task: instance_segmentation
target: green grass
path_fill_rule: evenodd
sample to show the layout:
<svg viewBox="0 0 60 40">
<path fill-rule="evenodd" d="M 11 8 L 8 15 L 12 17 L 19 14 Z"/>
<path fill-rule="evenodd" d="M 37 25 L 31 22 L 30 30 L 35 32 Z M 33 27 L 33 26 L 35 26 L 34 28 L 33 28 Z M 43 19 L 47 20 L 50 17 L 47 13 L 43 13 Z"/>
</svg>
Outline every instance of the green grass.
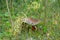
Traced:
<svg viewBox="0 0 60 40">
<path fill-rule="evenodd" d="M 0 40 L 60 40 L 60 4 L 59 6 L 60 2 L 59 0 L 52 1 L 54 0 L 45 0 L 47 1 L 43 0 L 23 0 L 25 1 L 21 0 L 13 0 L 12 3 L 13 4 L 12 6 L 10 1 L 11 0 L 9 0 L 8 5 L 10 6 L 8 6 L 10 11 L 11 17 L 11 18 L 10 18 L 8 10 L 7 11 L 6 1 L 1 0 L 0 9 L 0 20 L 1 18 L 0 23 Z M 25 24 L 26 23 L 22 24 L 23 23 L 21 19 L 25 18 L 27 16 L 28 17 L 32 17 L 38 19 L 42 19 L 42 21 L 38 24 L 36 25 L 38 30 L 32 31 L 31 26 L 33 25 Z M 11 23 L 11 19 L 12 19 L 13 25 Z M 29 30 L 28 32 L 28 27 L 30 27 Z M 23 30 L 22 28 L 23 25 Z M 4 5 L 1 5 L 2 4 Z"/>
</svg>

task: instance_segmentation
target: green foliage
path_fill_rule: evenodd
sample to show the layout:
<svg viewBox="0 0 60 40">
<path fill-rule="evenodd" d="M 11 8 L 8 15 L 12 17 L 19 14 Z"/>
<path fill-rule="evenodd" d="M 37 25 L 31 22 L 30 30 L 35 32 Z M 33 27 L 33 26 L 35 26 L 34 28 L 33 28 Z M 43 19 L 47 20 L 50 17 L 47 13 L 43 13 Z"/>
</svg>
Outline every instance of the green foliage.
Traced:
<svg viewBox="0 0 60 40">
<path fill-rule="evenodd" d="M 60 0 L 10 0 L 8 1 L 8 5 L 10 12 L 10 15 L 9 13 L 7 9 L 6 0 L 0 0 L 0 40 L 26 40 L 27 38 L 27 40 L 31 38 L 33 39 L 31 40 L 60 40 L 60 26 L 59 28 L 60 24 Z M 42 22 L 36 25 L 38 30 L 32 31 L 31 27 L 29 31 L 30 32 L 27 32 L 28 30 L 27 26 L 28 27 L 29 27 L 33 26 L 28 24 L 22 25 L 22 22 L 23 23 L 21 19 L 25 18 L 27 16 L 28 17 L 32 17 L 38 19 L 42 19 Z M 22 28 L 22 26 L 24 27 L 23 32 L 21 32 Z M 12 22 L 14 23 L 12 23 L 11 22 L 11 20 L 12 18 Z M 9 14 L 10 16 L 11 14 L 11 18 L 10 18 Z M 12 25 L 13 24 L 13 27 L 12 26 Z"/>
</svg>

